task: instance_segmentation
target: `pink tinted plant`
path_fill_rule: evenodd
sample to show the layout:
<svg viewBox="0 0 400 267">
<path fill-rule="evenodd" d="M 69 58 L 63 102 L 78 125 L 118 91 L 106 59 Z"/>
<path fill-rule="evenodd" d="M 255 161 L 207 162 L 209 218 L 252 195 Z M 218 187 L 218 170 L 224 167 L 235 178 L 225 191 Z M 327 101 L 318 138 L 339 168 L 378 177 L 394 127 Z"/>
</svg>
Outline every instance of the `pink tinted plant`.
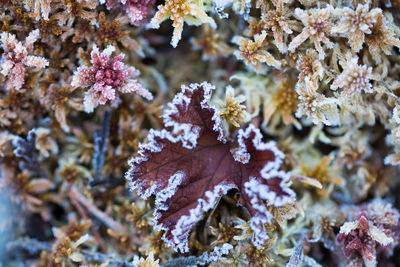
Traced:
<svg viewBox="0 0 400 267">
<path fill-rule="evenodd" d="M 359 213 L 354 221 L 346 222 L 341 226 L 337 239 L 338 243 L 343 246 L 343 252 L 350 262 L 361 262 L 363 261 L 366 266 L 376 266 L 377 253 L 385 254 L 389 257 L 392 252 L 394 247 L 398 242 L 397 231 L 399 223 L 399 214 L 397 210 L 393 208 L 390 204 L 380 199 L 376 199 L 367 205 L 360 206 L 358 209 Z M 354 210 L 352 212 L 354 215 Z"/>
<path fill-rule="evenodd" d="M 141 73 L 133 67 L 126 66 L 122 61 L 124 57 L 123 52 L 111 59 L 111 53 L 116 50 L 114 46 L 109 46 L 100 53 L 96 45 L 91 52 L 91 67 L 81 66 L 75 71 L 72 82 L 72 86 L 90 87 L 89 91 L 86 92 L 84 102 L 85 112 L 92 112 L 95 107 L 100 104 L 104 105 L 109 99 L 113 105 L 117 105 L 119 98 L 116 92 L 127 93 L 135 92 L 147 99 L 152 101 L 153 97 L 152 94 L 140 84 L 136 78 Z"/>
<path fill-rule="evenodd" d="M 34 56 L 30 55 L 33 51 L 34 43 L 39 37 L 39 30 L 33 30 L 27 37 L 23 43 L 17 40 L 15 35 L 10 33 L 6 32 L 1 33 L 0 37 L 2 49 L 4 50 L 0 62 L 0 73 L 9 78 L 6 83 L 6 90 L 13 90 L 11 89 L 19 90 L 23 86 L 26 67 L 36 67 L 43 68 L 49 65 L 49 63 L 46 59 L 42 57 Z"/>
<path fill-rule="evenodd" d="M 155 0 L 107 0 L 106 5 L 108 10 L 109 9 L 116 7 L 121 6 L 130 20 L 131 24 L 136 25 L 138 25 L 144 22 L 144 21 L 147 17 L 149 13 L 151 13 L 153 9 L 155 4 Z"/>
</svg>

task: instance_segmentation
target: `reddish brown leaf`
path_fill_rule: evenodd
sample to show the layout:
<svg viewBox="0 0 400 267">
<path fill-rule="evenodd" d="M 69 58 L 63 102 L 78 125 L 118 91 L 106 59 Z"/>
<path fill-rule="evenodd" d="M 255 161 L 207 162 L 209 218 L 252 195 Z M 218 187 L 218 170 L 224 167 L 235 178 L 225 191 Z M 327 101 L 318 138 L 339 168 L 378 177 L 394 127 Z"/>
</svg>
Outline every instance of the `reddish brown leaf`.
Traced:
<svg viewBox="0 0 400 267">
<path fill-rule="evenodd" d="M 283 158 L 284 154 L 278 150 L 274 142 L 262 143 L 260 130 L 251 125 L 245 131 L 239 130 L 236 142 L 224 136 L 217 110 L 210 105 L 210 99 L 213 88 L 210 84 L 203 83 L 181 88 L 182 92 L 176 95 L 173 101 L 163 116 L 166 129 L 150 131 L 147 143 L 141 146 L 138 157 L 131 160 L 130 164 L 132 168 L 127 174 L 132 189 L 137 189 L 138 194 L 144 198 L 154 194 L 156 198 L 156 229 L 165 231 L 163 238 L 167 244 L 183 252 L 188 251 L 187 239 L 191 229 L 202 217 L 205 212 L 213 208 L 221 196 L 225 194 L 231 189 L 239 190 L 241 194 L 240 204 L 247 208 L 252 216 L 250 224 L 254 232 L 253 241 L 256 246 L 260 247 L 268 237 L 263 225 L 271 220 L 272 216 L 265 207 L 265 199 L 270 205 L 281 206 L 293 201 L 294 192 L 287 187 L 288 179 L 288 174 L 278 170 Z"/>
</svg>

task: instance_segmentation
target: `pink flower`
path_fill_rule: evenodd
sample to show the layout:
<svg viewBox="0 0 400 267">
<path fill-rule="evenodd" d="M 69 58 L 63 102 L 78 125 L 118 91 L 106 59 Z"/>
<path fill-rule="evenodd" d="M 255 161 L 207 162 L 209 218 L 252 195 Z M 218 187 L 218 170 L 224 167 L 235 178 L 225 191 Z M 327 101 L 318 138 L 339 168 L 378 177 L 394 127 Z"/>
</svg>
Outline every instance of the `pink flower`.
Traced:
<svg viewBox="0 0 400 267">
<path fill-rule="evenodd" d="M 131 24 L 136 25 L 143 23 L 149 13 L 152 11 L 155 4 L 155 0 L 107 0 L 107 9 L 110 9 L 119 5 L 121 5 L 124 10 L 129 18 L 131 23 Z"/>
<path fill-rule="evenodd" d="M 34 56 L 30 55 L 33 50 L 33 46 L 34 42 L 38 39 L 39 35 L 39 30 L 33 30 L 29 35 L 23 43 L 17 40 L 15 35 L 5 32 L 1 33 L 0 37 L 2 45 L 4 51 L 1 58 L 0 63 L 0 73 L 4 75 L 9 77 L 6 86 L 7 90 L 15 89 L 17 90 L 21 88 L 24 83 L 24 78 L 25 72 L 26 67 L 36 67 L 43 68 L 49 65 L 49 63 L 46 59 L 42 57 Z"/>
<path fill-rule="evenodd" d="M 100 53 L 96 45 L 91 52 L 91 59 L 92 67 L 81 66 L 75 71 L 71 85 L 73 86 L 90 87 L 89 91 L 86 92 L 84 102 L 85 112 L 91 112 L 99 104 L 104 105 L 109 99 L 113 105 L 117 104 L 119 98 L 115 92 L 128 93 L 135 92 L 149 100 L 153 98 L 152 94 L 139 83 L 135 78 L 139 75 L 139 71 L 133 67 L 127 67 L 122 61 L 124 57 L 123 53 L 116 56 L 111 59 L 110 57 L 115 48 L 114 46 L 109 46 Z"/>
</svg>

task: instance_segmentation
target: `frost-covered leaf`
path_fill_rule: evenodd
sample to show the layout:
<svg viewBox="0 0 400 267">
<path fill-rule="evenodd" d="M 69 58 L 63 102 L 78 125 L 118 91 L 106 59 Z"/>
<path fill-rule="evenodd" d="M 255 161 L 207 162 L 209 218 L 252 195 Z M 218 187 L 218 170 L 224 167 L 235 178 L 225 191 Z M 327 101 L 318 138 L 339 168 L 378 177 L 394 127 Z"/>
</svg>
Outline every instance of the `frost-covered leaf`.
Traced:
<svg viewBox="0 0 400 267">
<path fill-rule="evenodd" d="M 295 193 L 288 188 L 289 174 L 278 170 L 285 154 L 278 150 L 274 142 L 263 143 L 260 131 L 251 125 L 245 130 L 238 130 L 236 141 L 224 136 L 218 112 L 210 103 L 211 94 L 214 87 L 207 83 L 201 83 L 182 88 L 182 92 L 176 95 L 173 101 L 163 115 L 165 129 L 159 130 L 150 130 L 147 143 L 141 146 L 138 157 L 134 158 L 130 161 L 131 168 L 126 177 L 131 183 L 131 189 L 137 189 L 138 194 L 145 199 L 154 193 L 156 197 L 155 224 L 156 230 L 165 230 L 163 240 L 169 245 L 183 252 L 188 251 L 187 239 L 191 229 L 201 219 L 203 214 L 215 206 L 219 198 L 230 190 L 235 189 L 241 192 L 240 204 L 247 208 L 251 215 L 250 226 L 254 232 L 253 243 L 260 248 L 268 237 L 264 225 L 273 217 L 268 211 L 265 205 L 265 201 L 274 206 L 282 206 L 292 201 Z"/>
</svg>

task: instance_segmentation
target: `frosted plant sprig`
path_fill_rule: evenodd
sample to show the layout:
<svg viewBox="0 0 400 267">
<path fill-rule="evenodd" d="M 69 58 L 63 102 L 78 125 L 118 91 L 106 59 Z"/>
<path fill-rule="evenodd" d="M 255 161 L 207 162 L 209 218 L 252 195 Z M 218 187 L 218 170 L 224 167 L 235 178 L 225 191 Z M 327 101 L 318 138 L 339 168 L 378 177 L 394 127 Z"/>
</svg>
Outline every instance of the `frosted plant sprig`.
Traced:
<svg viewBox="0 0 400 267">
<path fill-rule="evenodd" d="M 361 65 L 363 66 L 358 65 L 358 58 L 354 57 L 344 64 L 344 68 L 343 72 L 339 75 L 337 77 L 332 84 L 331 87 L 332 90 L 336 90 L 339 88 L 343 88 L 341 95 L 344 97 L 348 97 L 354 95 L 363 91 L 366 93 L 373 93 L 374 91 L 370 82 L 372 75 L 372 67 L 368 67 L 367 65 Z"/>
<path fill-rule="evenodd" d="M 398 240 L 396 230 L 399 224 L 399 214 L 397 210 L 393 208 L 391 204 L 386 202 L 381 199 L 375 199 L 367 205 L 363 205 L 359 207 L 345 207 L 344 211 L 349 213 L 350 217 L 357 215 L 355 220 L 345 222 L 341 227 L 337 239 L 339 245 L 343 247 L 344 255 L 349 262 L 362 260 L 366 266 L 377 266 L 377 253 L 386 256 L 391 255 L 394 246 L 398 244 Z"/>
<path fill-rule="evenodd" d="M 26 0 L 25 3 L 25 8 L 29 11 L 30 11 L 34 12 L 30 15 L 38 20 L 39 20 L 41 16 L 45 20 L 49 20 L 49 16 L 51 9 L 51 3 L 55 0 Z"/>
<path fill-rule="evenodd" d="M 246 106 L 242 104 L 247 98 L 243 95 L 235 96 L 234 89 L 230 86 L 226 87 L 225 101 L 219 100 L 218 99 L 217 103 L 220 109 L 219 114 L 221 116 L 229 123 L 236 127 L 240 127 L 241 124 L 249 119 L 249 115 L 246 111 Z"/>
<path fill-rule="evenodd" d="M 301 21 L 305 26 L 300 34 L 293 39 L 289 45 L 288 50 L 292 52 L 304 42 L 308 39 L 311 39 L 314 43 L 315 48 L 319 54 L 320 59 L 325 59 L 325 53 L 321 43 L 325 44 L 327 48 L 333 49 L 334 43 L 329 40 L 327 36 L 331 35 L 333 24 L 330 20 L 330 17 L 333 10 L 332 6 L 328 5 L 326 8 L 320 9 L 315 9 L 303 10 L 299 8 L 295 8 L 295 14 Z"/>
<path fill-rule="evenodd" d="M 292 29 L 295 21 L 288 18 L 292 16 L 292 12 L 285 4 L 289 1 L 285 0 L 272 0 L 275 9 L 261 8 L 266 10 L 262 12 L 261 19 L 258 23 L 250 23 L 250 27 L 261 27 L 265 30 L 270 30 L 273 34 L 274 40 L 276 45 L 281 53 L 285 53 L 287 50 L 287 46 L 284 41 L 285 34 L 289 35 L 293 33 Z"/>
<path fill-rule="evenodd" d="M 339 102 L 336 98 L 325 97 L 325 96 L 317 92 L 317 85 L 311 81 L 309 77 L 305 77 L 305 82 L 300 84 L 299 82 L 296 87 L 296 91 L 299 95 L 298 100 L 299 98 L 298 108 L 296 112 L 296 117 L 300 118 L 304 116 L 312 120 L 314 124 L 322 123 L 329 126 L 334 125 L 340 125 L 340 119 L 338 106 Z"/>
<path fill-rule="evenodd" d="M 297 109 L 298 103 L 298 93 L 294 89 L 294 84 L 289 78 L 285 77 L 276 77 L 274 85 L 267 87 L 268 89 L 264 97 L 263 108 L 263 112 L 264 120 L 262 124 L 264 126 L 268 126 L 269 129 L 275 129 L 281 121 L 286 125 L 293 124 L 296 128 L 301 129 L 301 124 L 294 118 L 294 114 Z"/>
<path fill-rule="evenodd" d="M 400 40 L 398 37 L 400 29 L 393 22 L 393 17 L 389 15 L 385 14 L 378 14 L 376 22 L 371 29 L 371 33 L 365 35 L 365 42 L 372 57 L 378 64 L 382 62 L 381 55 L 382 57 L 382 52 L 387 55 L 390 55 L 393 46 L 400 47 Z"/>
<path fill-rule="evenodd" d="M 348 7 L 333 10 L 334 14 L 340 17 L 340 21 L 332 30 L 333 33 L 337 33 L 344 34 L 345 37 L 348 38 L 350 46 L 354 52 L 359 52 L 361 49 L 365 39 L 365 34 L 371 34 L 371 30 L 372 26 L 376 23 L 378 15 L 381 15 L 382 11 L 380 8 L 376 8 L 369 10 L 369 4 L 361 5 L 363 4 L 358 4 L 357 8 L 354 10 Z"/>
<path fill-rule="evenodd" d="M 262 33 L 254 36 L 254 41 L 248 39 L 240 36 L 235 36 L 231 41 L 239 46 L 239 50 L 234 51 L 234 55 L 239 59 L 244 61 L 249 68 L 257 72 L 257 73 L 261 73 L 265 71 L 265 69 L 261 63 L 265 63 L 276 68 L 280 68 L 281 62 L 273 57 L 264 47 L 264 42 L 267 35 L 266 31 L 262 31 Z"/>
<path fill-rule="evenodd" d="M 129 19 L 131 24 L 136 25 L 138 25 L 144 22 L 150 12 L 152 12 L 153 8 L 155 4 L 155 0 L 104 0 L 100 0 L 100 4 L 106 2 L 106 6 L 108 10 L 109 9 L 116 8 L 120 6 L 125 12 Z"/>
<path fill-rule="evenodd" d="M 175 48 L 181 38 L 184 22 L 185 22 L 189 25 L 195 25 L 197 26 L 201 24 L 206 23 L 210 24 L 214 28 L 216 28 L 216 23 L 212 18 L 208 16 L 206 12 L 206 8 L 205 4 L 203 0 L 166 0 L 165 5 L 159 5 L 157 13 L 153 16 L 148 27 L 158 29 L 161 23 L 169 18 L 173 21 L 174 32 L 172 37 L 171 44 Z"/>
<path fill-rule="evenodd" d="M 13 90 L 11 89 L 19 90 L 23 86 L 26 67 L 36 67 L 43 68 L 49 65 L 49 62 L 43 57 L 29 55 L 33 52 L 34 43 L 39 37 L 39 30 L 33 30 L 27 37 L 23 43 L 17 40 L 15 35 L 7 32 L 4 32 L 0 35 L 2 47 L 4 51 L 1 58 L 0 63 L 0 73 L 8 77 L 6 85 L 6 90 Z"/>
<path fill-rule="evenodd" d="M 315 84 L 317 84 L 318 80 L 322 80 L 323 76 L 324 76 L 325 70 L 321 61 L 316 58 L 315 53 L 316 55 L 315 50 L 311 49 L 308 49 L 304 55 L 300 55 L 300 56 L 297 62 L 297 70 L 300 72 L 298 78 L 298 82 L 300 83 L 304 83 L 306 77 L 309 77 L 311 81 Z"/>
<path fill-rule="evenodd" d="M 84 100 L 84 107 L 86 112 L 92 112 L 95 107 L 100 104 L 104 105 L 109 99 L 113 105 L 117 104 L 119 98 L 116 93 L 118 91 L 121 93 L 128 93 L 135 92 L 147 99 L 152 101 L 153 97 L 152 94 L 140 84 L 136 78 L 139 74 L 139 71 L 133 67 L 127 67 L 122 61 L 124 56 L 123 52 L 111 59 L 111 53 L 116 50 L 114 46 L 109 46 L 100 53 L 98 48 L 95 45 L 91 53 L 91 59 L 92 67 L 80 66 L 74 73 L 71 86 L 90 87 L 89 91 L 86 92 Z"/>
</svg>

